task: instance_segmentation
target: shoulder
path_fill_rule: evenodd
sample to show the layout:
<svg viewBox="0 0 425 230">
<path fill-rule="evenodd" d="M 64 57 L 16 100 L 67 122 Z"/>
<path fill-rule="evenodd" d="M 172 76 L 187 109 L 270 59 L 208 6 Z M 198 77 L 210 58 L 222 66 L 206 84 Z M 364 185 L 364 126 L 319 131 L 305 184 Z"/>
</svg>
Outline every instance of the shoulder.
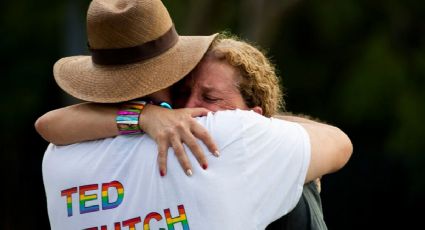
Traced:
<svg viewBox="0 0 425 230">
<path fill-rule="evenodd" d="M 250 111 L 235 109 L 237 110 L 227 110 L 214 112 L 210 112 L 207 116 L 197 118 L 199 122 L 208 128 L 210 126 L 220 126 L 224 129 L 239 129 L 247 124 L 263 123 L 267 123 L 270 119 L 263 116 L 252 111 Z"/>
<path fill-rule="evenodd" d="M 107 155 L 106 153 L 112 152 L 115 156 L 121 153 L 126 153 L 135 150 L 135 148 L 143 143 L 143 147 L 151 146 L 155 147 L 154 141 L 146 135 L 130 135 L 126 136 L 117 136 L 112 138 L 108 138 L 81 142 L 69 145 L 59 146 L 50 143 L 44 155 L 44 162 L 48 159 L 71 159 L 80 158 L 84 159 L 91 158 L 97 158 L 102 155 Z"/>
<path fill-rule="evenodd" d="M 219 111 L 214 113 L 209 113 L 207 116 L 198 118 L 198 121 L 210 131 L 219 132 L 225 132 L 222 134 L 227 134 L 232 131 L 241 134 L 261 133 L 275 135 L 282 135 L 298 133 L 305 134 L 305 129 L 297 123 L 274 118 L 265 117 L 253 111 L 249 111 L 236 109 L 236 110 Z"/>
<path fill-rule="evenodd" d="M 223 111 L 211 112 L 206 116 L 198 118 L 198 122 L 206 128 L 214 138 L 220 139 L 224 138 L 229 139 L 237 139 L 243 136 L 249 126 L 253 126 L 257 123 L 262 123 L 266 122 L 266 118 L 262 116 L 251 111 L 238 110 L 227 110 Z"/>
<path fill-rule="evenodd" d="M 238 140 L 243 139 L 245 144 L 255 144 L 264 140 L 281 144 L 288 144 L 300 141 L 301 140 L 309 142 L 308 134 L 302 126 L 296 123 L 273 118 L 265 117 L 252 111 L 238 110 L 229 110 L 210 113 L 204 117 L 198 118 L 198 121 L 205 126 L 212 136 L 217 142 L 222 142 L 229 143 Z"/>
</svg>

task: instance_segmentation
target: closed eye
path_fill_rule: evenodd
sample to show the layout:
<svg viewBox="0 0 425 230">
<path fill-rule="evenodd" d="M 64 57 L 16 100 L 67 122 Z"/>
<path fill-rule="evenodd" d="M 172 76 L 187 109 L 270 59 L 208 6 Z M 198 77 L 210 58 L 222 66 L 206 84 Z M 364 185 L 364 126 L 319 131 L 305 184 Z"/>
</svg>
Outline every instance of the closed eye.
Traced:
<svg viewBox="0 0 425 230">
<path fill-rule="evenodd" d="M 209 95 L 203 95 L 203 99 L 204 101 L 209 103 L 213 103 L 217 102 L 221 100 L 221 98 L 217 98 Z"/>
</svg>

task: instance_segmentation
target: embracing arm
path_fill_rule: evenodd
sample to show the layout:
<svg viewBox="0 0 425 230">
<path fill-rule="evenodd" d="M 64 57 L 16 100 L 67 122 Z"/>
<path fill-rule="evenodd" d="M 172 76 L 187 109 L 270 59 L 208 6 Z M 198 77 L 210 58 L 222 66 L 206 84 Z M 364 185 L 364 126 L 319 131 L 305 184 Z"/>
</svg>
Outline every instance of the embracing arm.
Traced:
<svg viewBox="0 0 425 230">
<path fill-rule="evenodd" d="M 322 123 L 298 116 L 286 115 L 280 115 L 275 117 L 277 118 L 298 123 L 306 130 L 309 135 L 311 147 L 311 156 L 310 165 L 307 173 L 306 182 L 308 182 L 327 174 L 332 173 L 342 168 L 348 161 L 351 156 L 353 149 L 352 143 L 346 134 L 337 127 Z"/>
<path fill-rule="evenodd" d="M 118 134 L 118 130 L 115 121 L 116 112 L 119 107 L 117 104 L 104 104 L 83 103 L 69 106 L 51 111 L 38 118 L 35 124 L 35 127 L 38 133 L 46 140 L 57 145 L 65 145 L 85 141 L 117 136 Z"/>
<path fill-rule="evenodd" d="M 218 151 L 214 142 L 209 134 L 204 127 L 199 124 L 193 117 L 201 116 L 207 114 L 208 110 L 200 108 L 192 108 L 171 110 L 149 104 L 142 110 L 139 121 L 142 129 L 158 143 L 158 160 L 162 176 L 166 174 L 166 159 L 169 146 L 173 148 L 181 165 L 187 174 L 191 175 L 191 165 L 183 146 L 183 142 L 187 145 L 203 168 L 207 169 L 207 161 L 205 155 L 195 139 L 200 139 L 215 156 L 218 156 Z M 120 106 L 117 104 L 105 104 L 83 103 L 62 108 L 48 112 L 38 119 L 35 124 L 36 129 L 44 139 L 57 145 L 73 144 L 78 142 L 98 139 L 116 136 L 119 135 L 115 120 L 116 114 Z"/>
</svg>

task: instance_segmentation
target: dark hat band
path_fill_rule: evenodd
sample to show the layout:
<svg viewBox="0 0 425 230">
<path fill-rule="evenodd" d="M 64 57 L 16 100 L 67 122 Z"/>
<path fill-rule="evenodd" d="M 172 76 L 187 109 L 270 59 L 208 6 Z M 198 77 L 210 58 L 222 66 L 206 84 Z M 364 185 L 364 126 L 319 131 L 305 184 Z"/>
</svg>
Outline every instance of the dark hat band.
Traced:
<svg viewBox="0 0 425 230">
<path fill-rule="evenodd" d="M 92 60 L 95 64 L 104 65 L 112 65 L 129 64 L 146 60 L 159 55 L 165 52 L 176 44 L 178 40 L 178 35 L 173 24 L 173 26 L 165 34 L 156 39 L 140 45 L 132 47 L 125 48 L 109 49 L 91 49 L 89 45 L 89 49 L 92 55 Z"/>
</svg>

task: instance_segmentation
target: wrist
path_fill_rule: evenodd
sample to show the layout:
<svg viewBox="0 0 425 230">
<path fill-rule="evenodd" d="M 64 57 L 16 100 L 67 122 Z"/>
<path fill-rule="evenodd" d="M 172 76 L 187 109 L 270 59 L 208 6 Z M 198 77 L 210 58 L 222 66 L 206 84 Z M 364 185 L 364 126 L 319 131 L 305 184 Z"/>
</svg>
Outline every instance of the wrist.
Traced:
<svg viewBox="0 0 425 230">
<path fill-rule="evenodd" d="M 143 132 L 139 125 L 139 119 L 141 112 L 145 107 L 147 102 L 143 101 L 131 101 L 124 104 L 123 104 L 119 110 L 118 110 L 116 118 L 116 122 L 119 134 L 122 135 L 128 135 L 139 134 L 143 133 Z"/>
<path fill-rule="evenodd" d="M 139 100 L 137 101 L 130 101 L 123 104 L 117 113 L 116 120 L 119 135 L 125 135 L 140 134 L 144 133 L 142 125 L 146 124 L 145 120 L 146 116 L 146 110 L 150 110 L 156 107 L 158 108 L 160 107 L 168 109 L 172 109 L 171 105 L 166 102 L 159 102 L 157 107 L 153 102 L 148 102 Z M 157 114 L 158 110 L 157 112 L 150 112 L 152 113 Z"/>
</svg>

